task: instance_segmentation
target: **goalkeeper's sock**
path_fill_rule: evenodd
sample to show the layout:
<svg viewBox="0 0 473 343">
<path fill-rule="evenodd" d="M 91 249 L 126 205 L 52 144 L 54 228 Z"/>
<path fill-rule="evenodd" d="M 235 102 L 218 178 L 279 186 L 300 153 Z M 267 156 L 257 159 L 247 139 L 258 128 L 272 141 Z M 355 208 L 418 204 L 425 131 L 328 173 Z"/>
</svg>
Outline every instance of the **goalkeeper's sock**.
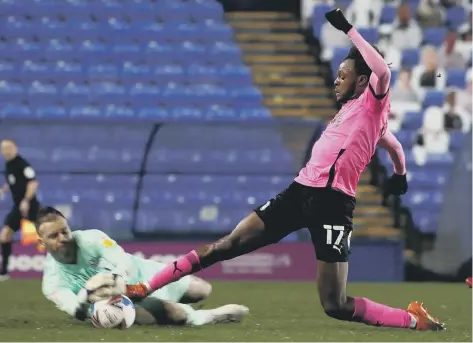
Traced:
<svg viewBox="0 0 473 343">
<path fill-rule="evenodd" d="M 187 318 L 186 324 L 189 325 L 198 326 L 207 324 L 211 323 L 213 319 L 213 314 L 212 316 L 211 310 L 195 310 L 194 308 L 187 304 L 183 304 L 179 303 L 178 306 L 180 307 L 186 312 Z"/>
<path fill-rule="evenodd" d="M 198 254 L 194 251 L 192 251 L 184 256 L 179 258 L 171 264 L 167 265 L 164 269 L 157 273 L 145 284 L 147 287 L 149 292 L 159 289 L 165 286 L 170 283 L 177 281 L 183 277 L 194 273 L 201 270 L 200 261 Z"/>
<path fill-rule="evenodd" d="M 245 306 L 233 304 L 225 305 L 214 309 L 204 310 L 193 310 L 189 305 L 179 304 L 181 306 L 186 306 L 190 307 L 193 311 L 192 312 L 185 308 L 184 309 L 187 314 L 187 324 L 190 325 L 199 326 L 209 324 L 213 324 L 235 322 L 240 322 L 244 316 L 249 313 L 249 309 Z"/>
</svg>

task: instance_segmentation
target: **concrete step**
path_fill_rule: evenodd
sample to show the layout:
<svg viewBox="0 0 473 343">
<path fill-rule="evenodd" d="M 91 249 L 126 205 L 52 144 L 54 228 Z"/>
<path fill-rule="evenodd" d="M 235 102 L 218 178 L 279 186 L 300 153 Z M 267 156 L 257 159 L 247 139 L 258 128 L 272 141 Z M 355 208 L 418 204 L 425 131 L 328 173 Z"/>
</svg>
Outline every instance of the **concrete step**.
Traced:
<svg viewBox="0 0 473 343">
<path fill-rule="evenodd" d="M 280 34 L 274 33 L 271 34 L 267 33 L 248 33 L 236 32 L 235 35 L 237 41 L 241 43 L 246 42 L 289 42 L 287 43 L 294 42 L 304 42 L 304 38 L 301 34 L 295 33 L 278 33 Z"/>
<path fill-rule="evenodd" d="M 328 92 L 326 88 L 322 87 L 269 87 L 261 86 L 260 88 L 262 92 L 266 96 L 272 96 L 279 95 L 288 97 L 289 96 L 327 96 Z"/>
<path fill-rule="evenodd" d="M 242 50 L 244 54 L 265 54 L 269 53 L 278 54 L 284 54 L 288 53 L 295 54 L 309 54 L 308 48 L 305 44 L 301 43 L 296 43 L 292 44 L 286 43 L 282 44 L 274 43 L 242 43 L 238 45 Z"/>
<path fill-rule="evenodd" d="M 293 21 L 277 21 L 279 22 L 271 21 L 232 21 L 231 26 L 239 32 L 244 32 L 248 30 L 261 30 L 276 31 L 285 30 L 283 31 L 291 30 L 295 32 L 300 29 L 300 23 Z"/>
<path fill-rule="evenodd" d="M 278 20 L 278 22 L 282 20 L 295 20 L 294 16 L 290 13 L 282 12 L 268 12 L 264 11 L 260 12 L 246 11 L 228 12 L 224 15 L 228 21 L 239 20 L 251 21 L 262 20 Z"/>
<path fill-rule="evenodd" d="M 328 107 L 332 105 L 331 100 L 326 98 L 294 98 L 286 97 L 277 96 L 270 98 L 264 98 L 264 102 L 266 106 L 274 107 L 281 106 L 290 106 L 311 107 Z"/>
<path fill-rule="evenodd" d="M 359 215 L 360 216 L 365 216 L 363 217 L 369 216 L 376 217 L 376 216 L 380 217 L 384 217 L 386 216 L 391 217 L 391 215 L 388 209 L 384 207 L 380 206 L 368 205 L 361 205 L 356 207 L 355 212 L 355 216 Z"/>
<path fill-rule="evenodd" d="M 315 109 L 311 108 L 284 108 L 276 107 L 270 109 L 273 116 L 278 117 L 285 117 L 292 118 L 296 117 L 307 118 L 332 118 L 336 112 L 334 108 L 319 108 Z"/>
<path fill-rule="evenodd" d="M 358 216 L 354 216 L 354 218 L 353 222 L 355 227 L 362 226 L 370 226 L 375 227 L 392 226 L 393 224 L 393 218 L 390 216 L 380 217 Z"/>
<path fill-rule="evenodd" d="M 324 81 L 321 77 L 317 76 L 305 77 L 299 76 L 295 76 L 281 77 L 280 75 L 276 74 L 269 75 L 267 74 L 254 73 L 253 80 L 261 86 L 275 86 L 279 85 L 288 87 L 289 86 L 302 88 L 310 86 L 323 86 Z"/>
<path fill-rule="evenodd" d="M 254 72 L 265 73 L 271 72 L 284 74 L 287 73 L 292 73 L 296 74 L 300 73 L 304 74 L 310 72 L 316 71 L 316 72 L 320 71 L 320 67 L 314 64 L 291 65 L 283 64 L 257 64 L 250 67 Z"/>
<path fill-rule="evenodd" d="M 282 55 L 266 54 L 243 54 L 243 60 L 248 63 L 253 64 L 270 64 L 291 63 L 306 64 L 313 65 L 314 63 L 313 57 L 308 55 L 294 54 L 286 54 Z"/>
<path fill-rule="evenodd" d="M 355 228 L 353 231 L 352 238 L 357 237 L 369 238 L 396 239 L 400 239 L 404 236 L 401 231 L 395 228 L 388 226 L 384 227 L 369 227 Z"/>
</svg>

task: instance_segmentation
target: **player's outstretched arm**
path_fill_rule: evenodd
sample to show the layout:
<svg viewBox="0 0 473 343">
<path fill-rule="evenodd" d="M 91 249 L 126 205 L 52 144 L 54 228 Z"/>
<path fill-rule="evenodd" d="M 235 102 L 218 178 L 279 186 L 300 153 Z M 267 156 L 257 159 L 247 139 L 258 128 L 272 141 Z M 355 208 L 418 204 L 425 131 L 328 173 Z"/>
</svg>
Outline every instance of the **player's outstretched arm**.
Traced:
<svg viewBox="0 0 473 343">
<path fill-rule="evenodd" d="M 87 317 L 88 312 L 87 293 L 85 289 L 80 290 L 77 295 L 70 289 L 64 285 L 61 279 L 54 273 L 46 270 L 43 276 L 42 291 L 46 298 L 54 303 L 58 309 L 67 313 L 71 316 L 79 320 L 84 321 Z"/>
<path fill-rule="evenodd" d="M 381 96 L 386 94 L 390 85 L 391 71 L 381 55 L 371 46 L 347 20 L 340 9 L 335 9 L 325 14 L 326 19 L 331 23 L 331 25 L 347 34 L 355 46 L 359 51 L 366 63 L 370 68 L 372 72 L 370 80 L 370 84 L 373 88 L 375 95 Z"/>
<path fill-rule="evenodd" d="M 388 181 L 387 185 L 389 193 L 397 195 L 401 195 L 406 193 L 408 189 L 406 174 L 406 170 L 405 155 L 401 144 L 391 132 L 387 131 L 379 141 L 378 145 L 383 148 L 387 151 L 394 165 L 394 173 Z"/>
</svg>

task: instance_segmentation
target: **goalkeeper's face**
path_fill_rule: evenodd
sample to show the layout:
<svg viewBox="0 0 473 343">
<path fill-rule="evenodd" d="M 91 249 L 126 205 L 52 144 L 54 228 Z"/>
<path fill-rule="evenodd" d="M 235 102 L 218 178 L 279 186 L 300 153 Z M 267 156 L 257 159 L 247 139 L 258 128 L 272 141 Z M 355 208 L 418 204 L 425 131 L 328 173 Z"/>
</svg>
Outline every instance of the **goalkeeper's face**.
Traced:
<svg viewBox="0 0 473 343">
<path fill-rule="evenodd" d="M 38 231 L 40 239 L 40 241 L 48 252 L 52 254 L 57 260 L 64 263 L 68 263 L 72 262 L 71 260 L 75 258 L 75 243 L 70 229 L 66 219 L 56 215 L 53 220 L 45 222 L 41 224 Z"/>
</svg>

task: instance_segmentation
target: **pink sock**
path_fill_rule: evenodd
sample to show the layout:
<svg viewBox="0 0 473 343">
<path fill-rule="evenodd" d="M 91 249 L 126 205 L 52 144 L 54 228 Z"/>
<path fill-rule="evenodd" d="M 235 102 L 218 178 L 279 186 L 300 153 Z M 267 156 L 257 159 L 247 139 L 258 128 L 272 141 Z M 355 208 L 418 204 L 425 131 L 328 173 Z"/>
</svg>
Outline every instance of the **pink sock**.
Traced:
<svg viewBox="0 0 473 343">
<path fill-rule="evenodd" d="M 406 310 L 394 308 L 381 304 L 376 303 L 366 298 L 354 298 L 355 304 L 355 308 L 354 317 L 360 318 L 362 322 L 369 325 L 405 328 L 410 328 L 412 318 Z"/>
<path fill-rule="evenodd" d="M 198 255 L 195 251 L 191 251 L 191 252 L 184 256 L 179 258 L 171 264 L 166 266 L 164 269 L 154 275 L 148 282 L 149 287 L 153 291 L 161 288 L 165 286 L 170 283 L 177 281 L 183 277 L 193 273 L 201 269 L 200 265 L 200 261 Z"/>
</svg>

